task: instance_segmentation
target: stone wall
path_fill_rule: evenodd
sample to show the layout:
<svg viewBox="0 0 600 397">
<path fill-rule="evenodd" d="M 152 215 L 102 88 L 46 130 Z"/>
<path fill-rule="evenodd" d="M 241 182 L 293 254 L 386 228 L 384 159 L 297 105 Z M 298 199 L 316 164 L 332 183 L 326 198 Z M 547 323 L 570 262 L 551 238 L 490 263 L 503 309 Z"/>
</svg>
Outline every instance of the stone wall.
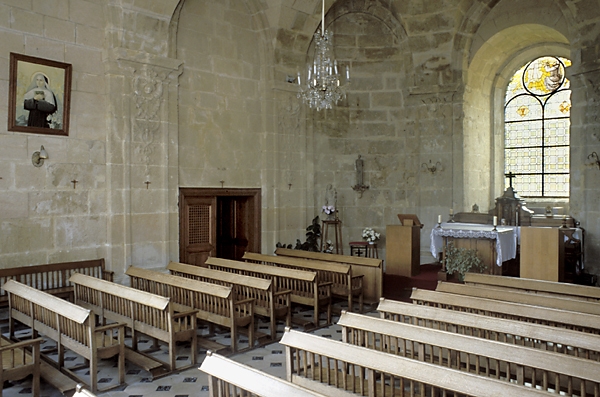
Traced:
<svg viewBox="0 0 600 397">
<path fill-rule="evenodd" d="M 68 138 L 0 130 L 0 266 L 15 266 L 104 256 L 120 277 L 127 266 L 161 267 L 169 260 L 178 260 L 178 187 L 249 187 L 262 189 L 263 252 L 272 252 L 276 242 L 291 242 L 304 238 L 305 228 L 322 209 L 328 184 L 337 189 L 346 253 L 348 241 L 360 239 L 360 231 L 368 225 L 383 233 L 387 224 L 397 224 L 397 213 L 416 213 L 426 226 L 421 233 L 421 253 L 428 256 L 429 232 L 439 214 L 469 210 L 474 201 L 485 211 L 502 189 L 499 104 L 504 82 L 519 61 L 540 52 L 557 51 L 573 60 L 571 75 L 573 89 L 571 211 L 586 230 L 587 267 L 598 273 L 598 191 L 600 172 L 587 158 L 592 151 L 600 152 L 598 135 L 600 2 L 596 0 L 538 2 L 533 0 L 362 1 L 326 0 L 326 27 L 333 30 L 336 58 L 351 65 L 352 82 L 346 99 L 333 110 L 317 112 L 299 103 L 294 77 L 312 58 L 312 37 L 321 21 L 321 0 L 285 2 L 278 0 L 144 0 L 133 2 L 93 0 L 20 1 L 0 0 L 1 63 L 0 95 L 8 96 L 9 53 L 14 52 L 73 64 L 71 124 Z M 364 161 L 365 183 L 371 187 L 361 196 L 350 187 L 356 184 L 354 163 L 359 154 Z M 31 166 L 31 156 L 43 144 L 50 157 L 40 169 Z M 7 126 L 7 111 L 1 112 L 0 125 Z M 379 247 L 380 258 L 385 256 L 385 236 Z M 426 170 L 435 164 L 435 174 Z"/>
</svg>

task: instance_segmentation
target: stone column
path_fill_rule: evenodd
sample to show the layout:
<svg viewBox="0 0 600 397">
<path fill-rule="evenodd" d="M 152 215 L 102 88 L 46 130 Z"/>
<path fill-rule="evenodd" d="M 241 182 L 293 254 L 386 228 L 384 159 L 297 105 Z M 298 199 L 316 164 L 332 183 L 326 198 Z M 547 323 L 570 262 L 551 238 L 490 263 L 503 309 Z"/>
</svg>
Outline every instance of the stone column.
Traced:
<svg viewBox="0 0 600 397">
<path fill-rule="evenodd" d="M 177 119 L 177 82 L 182 70 L 180 61 L 173 59 L 116 47 L 105 55 L 108 117 L 107 149 L 108 229 L 107 259 L 119 282 L 127 267 L 131 265 L 149 268 L 166 266 L 168 260 L 178 260 L 178 142 Z"/>
</svg>

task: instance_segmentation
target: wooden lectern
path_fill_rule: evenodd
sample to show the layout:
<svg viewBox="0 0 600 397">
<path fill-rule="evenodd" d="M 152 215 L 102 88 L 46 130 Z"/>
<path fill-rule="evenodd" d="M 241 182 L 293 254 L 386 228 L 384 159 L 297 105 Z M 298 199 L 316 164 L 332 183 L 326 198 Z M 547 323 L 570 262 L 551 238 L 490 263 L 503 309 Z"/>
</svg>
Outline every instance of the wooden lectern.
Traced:
<svg viewBox="0 0 600 397">
<path fill-rule="evenodd" d="M 410 277 L 415 276 L 419 274 L 420 258 L 420 230 L 423 226 L 418 219 L 416 215 L 410 214 L 397 214 L 402 225 L 386 225 L 386 274 Z"/>
<path fill-rule="evenodd" d="M 521 234 L 520 259 L 520 277 L 524 278 L 560 282 L 565 282 L 564 264 L 565 260 L 564 237 L 565 237 L 563 229 L 554 227 L 521 227 Z"/>
</svg>

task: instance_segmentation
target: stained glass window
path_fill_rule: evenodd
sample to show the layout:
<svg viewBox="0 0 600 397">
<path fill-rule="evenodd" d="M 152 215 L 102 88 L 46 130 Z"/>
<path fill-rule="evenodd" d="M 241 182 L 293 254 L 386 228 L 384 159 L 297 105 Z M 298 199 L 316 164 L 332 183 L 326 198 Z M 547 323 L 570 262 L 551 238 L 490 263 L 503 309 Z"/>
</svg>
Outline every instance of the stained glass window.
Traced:
<svg viewBox="0 0 600 397">
<path fill-rule="evenodd" d="M 515 73 L 508 85 L 505 100 L 505 175 L 511 175 L 506 180 L 506 189 L 511 183 L 516 192 L 522 197 L 569 197 L 569 160 L 571 94 L 569 81 L 565 76 L 565 68 L 571 65 L 570 59 L 547 56 L 530 61 Z"/>
</svg>

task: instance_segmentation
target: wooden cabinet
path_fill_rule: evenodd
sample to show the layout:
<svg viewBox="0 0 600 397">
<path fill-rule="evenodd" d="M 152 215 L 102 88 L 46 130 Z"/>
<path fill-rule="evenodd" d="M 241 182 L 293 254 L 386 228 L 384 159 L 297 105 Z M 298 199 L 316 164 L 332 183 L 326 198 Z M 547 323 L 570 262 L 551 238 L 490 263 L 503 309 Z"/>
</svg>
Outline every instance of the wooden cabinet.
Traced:
<svg viewBox="0 0 600 397">
<path fill-rule="evenodd" d="M 420 258 L 420 226 L 387 225 L 386 230 L 386 274 L 410 277 L 415 276 L 419 274 Z"/>
<path fill-rule="evenodd" d="M 564 234 L 562 229 L 554 227 L 521 227 L 520 277 L 525 278 L 552 281 L 564 281 L 564 261 L 565 257 L 564 244 Z"/>
</svg>

